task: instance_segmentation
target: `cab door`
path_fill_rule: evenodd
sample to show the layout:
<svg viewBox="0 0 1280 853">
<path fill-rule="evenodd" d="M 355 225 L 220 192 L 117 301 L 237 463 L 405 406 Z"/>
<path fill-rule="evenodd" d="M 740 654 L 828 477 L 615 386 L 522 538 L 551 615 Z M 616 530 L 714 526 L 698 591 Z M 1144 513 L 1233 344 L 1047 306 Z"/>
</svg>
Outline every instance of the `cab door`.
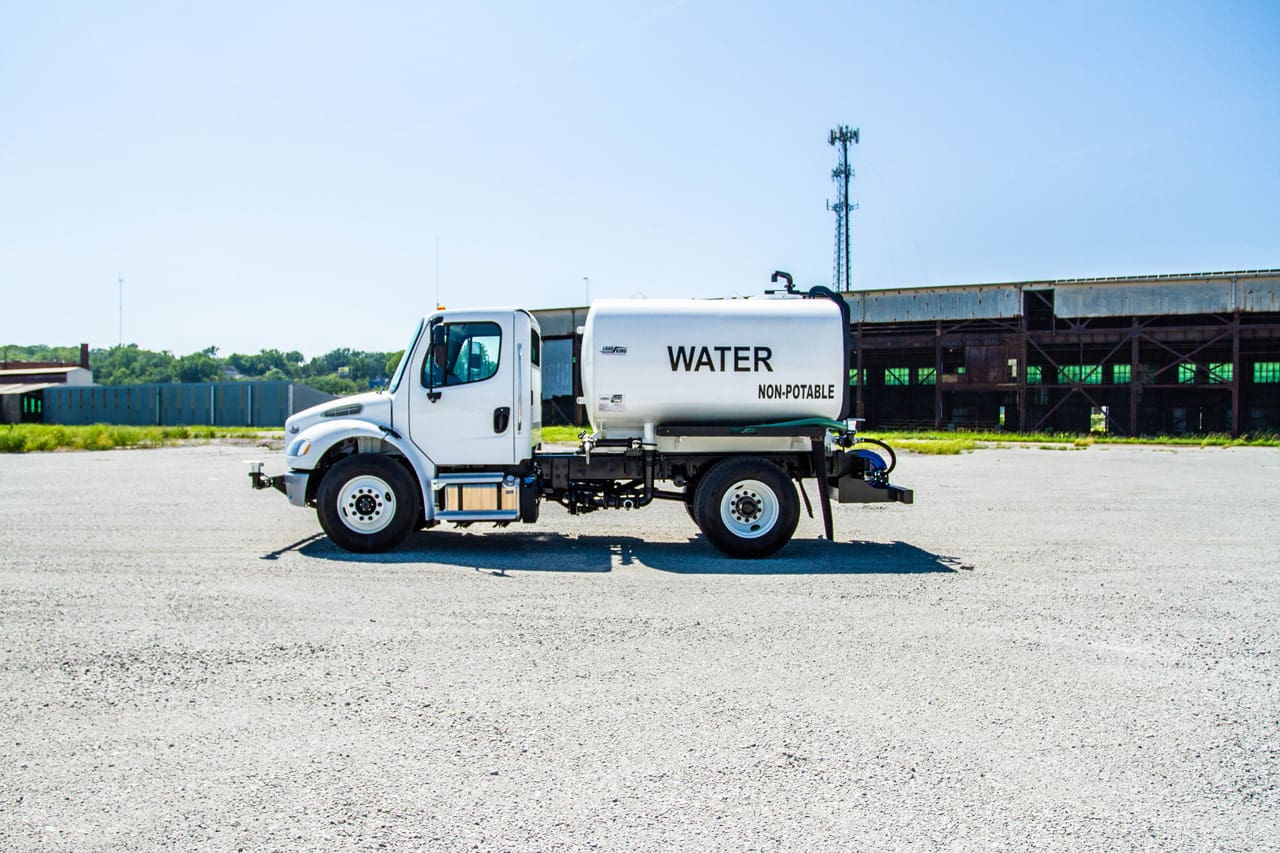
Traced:
<svg viewBox="0 0 1280 853">
<path fill-rule="evenodd" d="M 461 312 L 432 317 L 422 340 L 427 352 L 422 360 L 409 407 L 411 441 L 438 466 L 464 465 L 502 466 L 516 463 L 514 390 L 516 351 L 512 313 Z"/>
</svg>

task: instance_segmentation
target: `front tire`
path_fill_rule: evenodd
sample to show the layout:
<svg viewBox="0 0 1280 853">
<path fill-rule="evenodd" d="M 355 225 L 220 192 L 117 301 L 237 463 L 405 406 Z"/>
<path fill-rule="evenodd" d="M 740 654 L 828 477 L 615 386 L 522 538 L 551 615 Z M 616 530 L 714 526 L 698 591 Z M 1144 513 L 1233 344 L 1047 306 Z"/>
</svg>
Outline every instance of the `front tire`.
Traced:
<svg viewBox="0 0 1280 853">
<path fill-rule="evenodd" d="M 722 461 L 700 480 L 694 498 L 694 517 L 709 541 L 724 554 L 738 558 L 758 558 L 770 555 L 782 548 L 792 537 L 799 521 L 799 503 L 795 488 L 787 474 L 778 465 L 763 459 L 749 457 Z"/>
<path fill-rule="evenodd" d="M 317 492 L 317 514 L 321 525 L 330 540 L 345 550 L 362 553 L 382 552 L 399 544 L 414 526 L 420 512 L 420 497 L 415 480 L 403 466 L 388 456 L 377 454 L 359 454 L 343 458 L 326 473 Z"/>
</svg>

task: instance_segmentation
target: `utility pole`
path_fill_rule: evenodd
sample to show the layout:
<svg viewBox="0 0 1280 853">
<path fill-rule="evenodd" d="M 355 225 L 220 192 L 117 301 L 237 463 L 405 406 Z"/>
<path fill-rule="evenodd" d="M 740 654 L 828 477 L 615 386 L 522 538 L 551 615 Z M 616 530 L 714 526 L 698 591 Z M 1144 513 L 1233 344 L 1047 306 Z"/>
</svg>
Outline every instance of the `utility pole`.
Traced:
<svg viewBox="0 0 1280 853">
<path fill-rule="evenodd" d="M 123 287 L 124 279 L 122 274 L 118 273 L 118 346 L 123 346 Z"/>
<path fill-rule="evenodd" d="M 858 208 L 858 204 L 849 204 L 849 185 L 855 171 L 849 166 L 848 151 L 850 142 L 857 145 L 860 140 L 860 129 L 841 125 L 829 132 L 829 145 L 839 147 L 840 153 L 839 164 L 832 172 L 832 178 L 837 187 L 837 199 L 834 205 L 828 201 L 827 209 L 836 212 L 835 258 L 833 266 L 833 287 L 838 290 L 849 291 L 851 287 L 851 231 L 850 212 Z"/>
</svg>

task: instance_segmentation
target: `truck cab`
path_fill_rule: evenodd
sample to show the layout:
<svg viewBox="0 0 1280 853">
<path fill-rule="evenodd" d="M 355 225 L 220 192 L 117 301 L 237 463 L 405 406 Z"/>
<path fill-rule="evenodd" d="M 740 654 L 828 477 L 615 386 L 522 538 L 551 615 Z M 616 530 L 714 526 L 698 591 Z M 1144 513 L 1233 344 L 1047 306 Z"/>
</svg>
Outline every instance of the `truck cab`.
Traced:
<svg viewBox="0 0 1280 853">
<path fill-rule="evenodd" d="M 412 354 L 405 352 L 411 376 L 396 389 L 394 410 L 405 415 L 399 424 L 417 449 L 437 466 L 514 466 L 530 458 L 533 448 L 541 443 L 541 338 L 538 324 L 528 312 L 518 310 L 442 312 L 427 319 L 423 336 Z"/>
<path fill-rule="evenodd" d="M 293 505 L 316 507 L 323 529 L 339 546 L 358 551 L 382 550 L 411 530 L 443 520 L 511 522 L 520 516 L 519 482 L 530 471 L 533 449 L 541 444 L 541 335 L 536 319 L 521 309 L 440 311 L 420 321 L 388 386 L 380 391 L 345 398 L 300 412 L 286 421 L 286 466 L 282 487 Z"/>
</svg>

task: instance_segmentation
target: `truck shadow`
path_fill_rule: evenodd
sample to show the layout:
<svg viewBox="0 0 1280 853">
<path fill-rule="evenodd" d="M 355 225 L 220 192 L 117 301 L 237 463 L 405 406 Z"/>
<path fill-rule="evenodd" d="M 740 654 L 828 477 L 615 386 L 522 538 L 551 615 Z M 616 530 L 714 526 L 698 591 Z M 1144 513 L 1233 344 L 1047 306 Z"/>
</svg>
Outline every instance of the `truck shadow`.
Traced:
<svg viewBox="0 0 1280 853">
<path fill-rule="evenodd" d="M 551 532 L 505 532 L 489 535 L 457 531 L 435 530 L 413 534 L 395 550 L 379 554 L 355 554 L 341 550 L 325 537 L 302 542 L 297 552 L 307 557 L 356 564 L 366 563 L 387 564 L 428 563 L 457 566 L 498 573 L 535 571 L 542 572 L 608 573 L 616 566 L 638 565 L 659 571 L 680 574 L 775 575 L 838 574 L 917 574 L 954 572 L 959 566 L 960 558 L 935 554 L 904 542 L 828 542 L 824 540 L 794 539 L 775 556 L 758 560 L 736 560 L 720 554 L 700 535 L 683 542 L 652 543 L 635 537 L 572 536 Z"/>
<path fill-rule="evenodd" d="M 688 544 L 638 542 L 635 548 L 637 561 L 655 570 L 684 574 L 784 575 L 793 574 L 918 574 L 955 572 L 960 566 L 959 558 L 935 554 L 901 541 L 887 542 L 858 541 L 830 542 L 824 539 L 794 539 L 778 553 L 768 558 L 753 560 L 736 560 L 721 555 L 700 535 Z"/>
</svg>

